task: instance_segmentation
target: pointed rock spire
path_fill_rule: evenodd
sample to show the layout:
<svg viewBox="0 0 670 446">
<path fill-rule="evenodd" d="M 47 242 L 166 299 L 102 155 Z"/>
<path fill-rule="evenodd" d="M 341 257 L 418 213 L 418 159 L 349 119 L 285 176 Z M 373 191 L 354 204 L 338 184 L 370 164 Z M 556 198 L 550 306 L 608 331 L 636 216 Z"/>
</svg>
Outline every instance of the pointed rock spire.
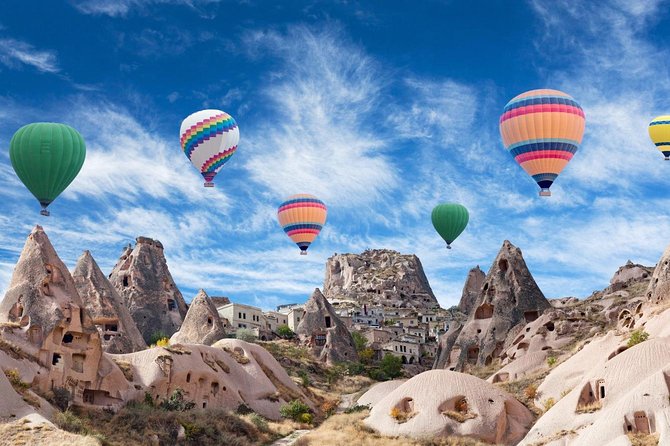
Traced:
<svg viewBox="0 0 670 446">
<path fill-rule="evenodd" d="M 212 301 L 202 288 L 190 304 L 185 318 L 179 331 L 171 337 L 170 343 L 186 343 L 211 345 L 225 336 L 226 332 L 224 323 Z"/>
<path fill-rule="evenodd" d="M 653 272 L 650 284 L 648 285 L 646 296 L 649 302 L 653 304 L 659 304 L 669 299 L 670 297 L 670 245 L 668 245 L 658 262 Z"/>
<path fill-rule="evenodd" d="M 110 275 L 110 281 L 122 297 L 146 343 L 150 343 L 153 335 L 161 334 L 169 337 L 179 329 L 186 314 L 187 307 L 182 295 L 176 286 L 169 271 L 163 251 L 163 246 L 159 241 L 144 237 L 138 237 L 134 248 L 125 250 Z"/>
<path fill-rule="evenodd" d="M 469 315 L 475 306 L 477 297 L 481 289 L 486 276 L 484 272 L 480 268 L 478 265 L 470 270 L 463 288 L 462 296 L 458 305 L 459 310 Z"/>
<path fill-rule="evenodd" d="M 89 251 L 85 251 L 80 257 L 72 274 L 75 284 L 84 304 L 101 336 L 103 349 L 109 353 L 128 353 L 145 349 L 147 346 L 121 297 L 103 273 Z"/>
<path fill-rule="evenodd" d="M 301 342 L 312 349 L 312 353 L 322 361 L 328 363 L 347 361 L 357 361 L 358 357 L 351 334 L 344 323 L 337 315 L 334 309 L 317 287 L 305 305 L 303 318 L 296 329 L 296 333 L 299 337 Z"/>
</svg>

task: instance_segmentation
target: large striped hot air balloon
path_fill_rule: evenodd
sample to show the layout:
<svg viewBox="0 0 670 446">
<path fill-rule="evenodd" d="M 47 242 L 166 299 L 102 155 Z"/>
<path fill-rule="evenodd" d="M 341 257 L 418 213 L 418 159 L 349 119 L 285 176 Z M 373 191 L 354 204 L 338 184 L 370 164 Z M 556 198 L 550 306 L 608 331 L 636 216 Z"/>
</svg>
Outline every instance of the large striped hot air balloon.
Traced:
<svg viewBox="0 0 670 446">
<path fill-rule="evenodd" d="M 297 194 L 289 197 L 278 207 L 278 220 L 284 231 L 298 246 L 301 250 L 300 255 L 307 255 L 307 250 L 310 245 L 318 235 L 326 221 L 327 213 L 327 209 L 324 203 L 313 195 L 307 194 Z"/>
<path fill-rule="evenodd" d="M 539 89 L 522 93 L 511 100 L 505 107 L 500 120 L 500 131 L 505 147 L 526 172 L 534 179 L 541 188 L 540 196 L 551 196 L 549 188 L 573 156 L 582 140 L 585 124 L 584 112 L 578 103 L 568 94 L 556 90 L 546 89 Z"/>
<path fill-rule="evenodd" d="M 665 156 L 665 160 L 670 160 L 670 115 L 662 115 L 653 119 L 649 125 L 648 131 L 651 139 L 658 149 Z"/>
<path fill-rule="evenodd" d="M 42 208 L 40 213 L 45 216 L 49 215 L 47 208 L 68 186 L 78 174 L 84 162 L 86 154 L 85 144 L 81 135 L 73 128 L 63 124 L 42 122 L 29 124 L 19 129 L 13 136 L 10 142 L 10 159 L 13 167 L 18 177 L 39 202 Z"/>
<path fill-rule="evenodd" d="M 180 141 L 183 152 L 205 179 L 204 187 L 214 187 L 213 179 L 223 166 L 232 156 L 236 151 L 239 140 L 239 129 L 234 119 L 225 112 L 218 110 L 203 110 L 192 114 L 183 120 L 180 130 Z"/>
</svg>

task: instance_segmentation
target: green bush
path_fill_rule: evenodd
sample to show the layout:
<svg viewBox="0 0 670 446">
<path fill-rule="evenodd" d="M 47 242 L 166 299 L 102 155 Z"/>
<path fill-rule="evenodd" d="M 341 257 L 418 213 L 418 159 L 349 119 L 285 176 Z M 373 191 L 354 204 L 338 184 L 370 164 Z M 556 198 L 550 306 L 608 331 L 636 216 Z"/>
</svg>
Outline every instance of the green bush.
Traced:
<svg viewBox="0 0 670 446">
<path fill-rule="evenodd" d="M 254 342 L 258 339 L 257 338 L 253 331 L 249 329 L 239 328 L 238 328 L 236 332 L 236 338 L 243 341 L 248 342 Z"/>
<path fill-rule="evenodd" d="M 160 341 L 166 338 L 170 339 L 169 338 L 163 331 L 156 331 L 150 336 L 149 345 L 154 345 L 156 344 Z"/>
<path fill-rule="evenodd" d="M 310 414 L 310 408 L 306 404 L 299 400 L 294 400 L 280 407 L 280 415 L 284 418 L 290 419 L 296 421 L 302 421 L 300 417 L 304 414 Z"/>
<path fill-rule="evenodd" d="M 268 432 L 269 431 L 269 427 L 268 422 L 265 418 L 255 413 L 253 413 L 250 417 L 250 421 L 255 425 L 257 429 L 264 432 Z"/>
<path fill-rule="evenodd" d="M 552 367 L 556 364 L 557 360 L 557 358 L 553 356 L 549 356 L 547 359 L 547 362 L 550 367 Z"/>
<path fill-rule="evenodd" d="M 311 380 L 308 374 L 304 370 L 300 370 L 298 373 L 299 378 L 300 376 L 302 387 L 307 387 L 311 384 Z"/>
<path fill-rule="evenodd" d="M 312 414 L 308 413 L 302 413 L 299 418 L 301 423 L 312 424 L 313 420 L 313 418 Z"/>
<path fill-rule="evenodd" d="M 178 411 L 182 412 L 190 410 L 195 407 L 195 402 L 184 400 L 184 393 L 182 389 L 179 388 L 175 389 L 170 397 L 162 401 L 159 406 L 162 409 L 166 411 Z"/>
<path fill-rule="evenodd" d="M 389 379 L 393 379 L 398 377 L 402 375 L 402 359 L 389 353 L 387 353 L 382 360 L 380 364 L 380 369 L 383 374 Z"/>
<path fill-rule="evenodd" d="M 368 340 L 361 333 L 357 331 L 352 331 L 351 333 L 354 343 L 355 348 L 357 352 L 361 352 L 363 350 L 367 347 Z"/>
<path fill-rule="evenodd" d="M 295 335 L 295 334 L 288 325 L 279 325 L 277 329 L 277 333 L 281 338 L 286 339 L 292 339 Z"/>
<path fill-rule="evenodd" d="M 649 337 L 649 333 L 646 332 L 642 329 L 637 329 L 639 330 L 634 330 L 631 334 L 629 339 L 627 345 L 629 348 L 642 342 L 646 341 Z"/>
<path fill-rule="evenodd" d="M 347 362 L 345 366 L 346 366 L 346 368 L 347 374 L 352 375 L 358 375 L 362 374 L 365 370 L 365 366 L 362 363 L 358 362 Z"/>
<path fill-rule="evenodd" d="M 349 414 L 363 411 L 371 409 L 369 405 L 358 405 L 358 404 L 345 409 L 344 412 L 345 414 Z"/>
<path fill-rule="evenodd" d="M 66 388 L 62 387 L 55 387 L 52 391 L 54 396 L 48 399 L 62 411 L 65 411 L 69 406 L 70 402 L 72 401 L 72 397 L 70 393 Z"/>
</svg>

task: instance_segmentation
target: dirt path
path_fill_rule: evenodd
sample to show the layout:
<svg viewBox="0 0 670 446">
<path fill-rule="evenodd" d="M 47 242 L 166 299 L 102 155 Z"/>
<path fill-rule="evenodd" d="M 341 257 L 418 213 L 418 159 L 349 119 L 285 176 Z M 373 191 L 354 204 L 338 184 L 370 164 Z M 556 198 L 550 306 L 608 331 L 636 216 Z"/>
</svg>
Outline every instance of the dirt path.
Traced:
<svg viewBox="0 0 670 446">
<path fill-rule="evenodd" d="M 296 430 L 289 435 L 272 443 L 271 446 L 290 446 L 297 440 L 304 435 L 310 432 L 310 430 Z"/>
</svg>

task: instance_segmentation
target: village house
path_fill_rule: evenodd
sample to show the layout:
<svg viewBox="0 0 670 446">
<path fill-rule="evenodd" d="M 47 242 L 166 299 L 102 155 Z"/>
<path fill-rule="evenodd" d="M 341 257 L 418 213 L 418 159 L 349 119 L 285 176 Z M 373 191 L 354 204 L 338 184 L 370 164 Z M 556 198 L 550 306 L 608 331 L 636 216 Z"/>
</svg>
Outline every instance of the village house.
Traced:
<svg viewBox="0 0 670 446">
<path fill-rule="evenodd" d="M 235 332 L 238 328 L 264 330 L 266 329 L 266 324 L 262 310 L 260 308 L 238 303 L 232 303 L 216 308 L 220 316 L 226 318 L 230 323 L 232 331 Z"/>
</svg>

